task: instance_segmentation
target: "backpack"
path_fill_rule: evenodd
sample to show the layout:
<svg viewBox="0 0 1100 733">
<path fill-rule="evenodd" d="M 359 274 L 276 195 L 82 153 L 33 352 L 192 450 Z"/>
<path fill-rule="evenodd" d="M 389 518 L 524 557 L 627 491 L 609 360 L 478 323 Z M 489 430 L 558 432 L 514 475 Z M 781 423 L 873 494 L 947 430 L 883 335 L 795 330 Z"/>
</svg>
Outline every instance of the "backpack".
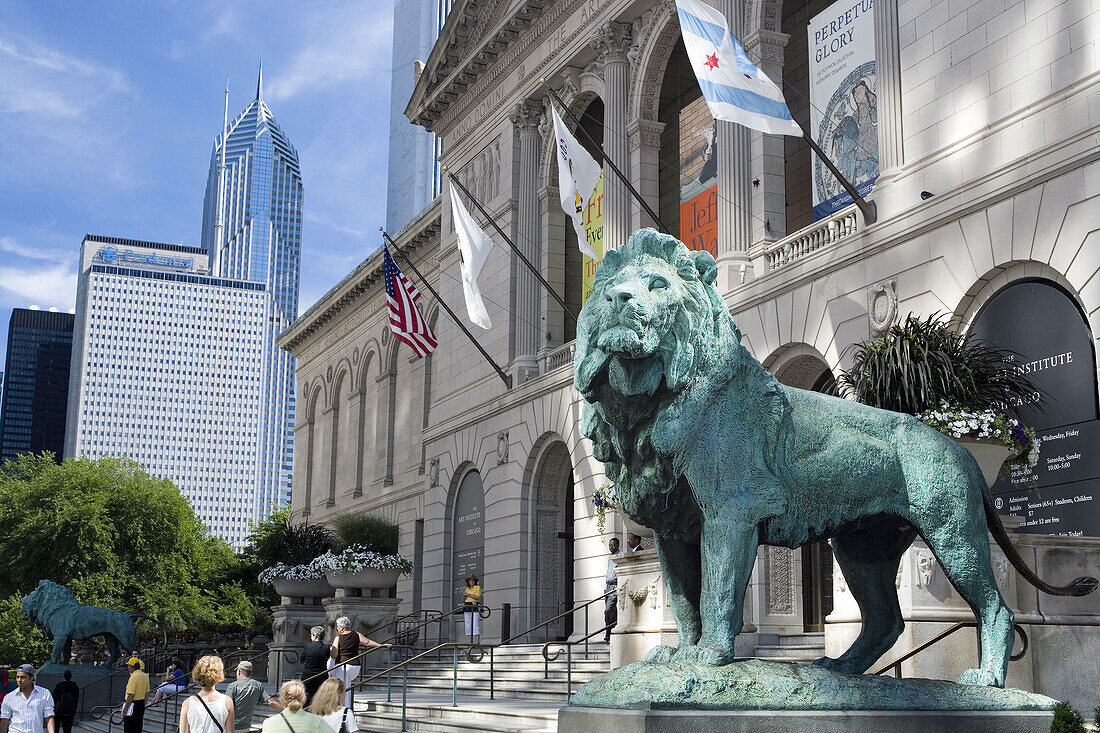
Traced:
<svg viewBox="0 0 1100 733">
<path fill-rule="evenodd" d="M 66 714 L 75 713 L 77 709 L 77 701 L 71 691 L 66 690 L 62 693 L 57 701 L 56 707 L 59 714 Z"/>
</svg>

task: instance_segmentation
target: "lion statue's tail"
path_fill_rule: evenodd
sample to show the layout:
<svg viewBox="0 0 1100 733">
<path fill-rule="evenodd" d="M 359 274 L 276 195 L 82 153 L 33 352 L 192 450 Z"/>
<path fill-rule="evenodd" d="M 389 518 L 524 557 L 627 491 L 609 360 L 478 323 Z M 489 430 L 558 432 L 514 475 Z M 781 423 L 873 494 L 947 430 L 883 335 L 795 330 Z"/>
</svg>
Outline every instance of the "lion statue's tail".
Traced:
<svg viewBox="0 0 1100 733">
<path fill-rule="evenodd" d="M 142 613 L 136 612 L 126 612 L 130 618 L 132 623 L 133 619 L 141 618 L 150 621 L 162 634 L 164 647 L 167 647 L 167 631 L 160 621 L 152 617 Z M 134 644 L 135 642 L 132 638 L 129 643 Z"/>
<path fill-rule="evenodd" d="M 1088 595 L 1097 589 L 1100 584 L 1096 578 L 1088 576 L 1078 577 L 1066 586 L 1053 586 L 1039 578 L 1018 553 L 999 518 L 988 491 L 982 491 L 983 501 L 989 530 L 1013 567 L 1030 583 L 1043 592 L 1051 595 L 1081 597 Z"/>
</svg>

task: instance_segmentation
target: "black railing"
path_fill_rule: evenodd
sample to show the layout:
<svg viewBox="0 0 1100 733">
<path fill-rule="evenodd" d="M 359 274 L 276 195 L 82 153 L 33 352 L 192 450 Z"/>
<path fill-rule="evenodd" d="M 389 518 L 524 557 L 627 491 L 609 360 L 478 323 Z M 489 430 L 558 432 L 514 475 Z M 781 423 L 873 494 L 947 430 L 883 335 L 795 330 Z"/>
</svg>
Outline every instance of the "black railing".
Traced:
<svg viewBox="0 0 1100 733">
<path fill-rule="evenodd" d="M 572 647 L 581 643 L 585 643 L 585 659 L 588 659 L 588 640 L 592 637 L 607 633 L 618 624 L 613 623 L 588 634 L 580 639 L 568 641 L 554 641 L 546 642 L 542 648 L 542 655 L 544 659 L 544 679 L 549 679 L 550 669 L 550 663 L 558 659 L 564 649 L 566 653 L 566 697 L 572 697 Z M 561 648 L 557 649 L 553 656 L 549 656 L 549 648 L 553 645 L 560 645 Z"/>
<path fill-rule="evenodd" d="M 978 642 L 979 658 L 981 645 L 979 624 L 975 621 L 959 622 L 915 647 L 886 665 L 876 670 L 871 674 L 880 675 L 893 670 L 897 679 L 902 677 L 901 667 L 902 663 L 912 658 L 924 650 L 938 643 L 963 628 L 973 628 L 978 629 L 979 637 Z M 1020 624 L 1014 624 L 1015 633 L 1021 638 L 1022 648 L 1018 653 L 1010 655 L 1010 661 L 1017 661 L 1023 658 L 1027 653 L 1029 646 L 1028 636 Z"/>
</svg>

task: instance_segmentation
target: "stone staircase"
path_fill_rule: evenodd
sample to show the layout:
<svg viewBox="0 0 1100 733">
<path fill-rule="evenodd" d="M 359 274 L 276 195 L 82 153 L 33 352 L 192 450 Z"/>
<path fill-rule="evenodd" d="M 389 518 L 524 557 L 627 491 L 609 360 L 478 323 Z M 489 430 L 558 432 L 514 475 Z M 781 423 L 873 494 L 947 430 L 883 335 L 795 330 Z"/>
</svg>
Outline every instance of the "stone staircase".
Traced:
<svg viewBox="0 0 1100 733">
<path fill-rule="evenodd" d="M 769 661 L 784 662 L 811 662 L 825 655 L 824 632 L 809 633 L 774 635 L 761 634 L 755 649 L 755 657 Z"/>
</svg>

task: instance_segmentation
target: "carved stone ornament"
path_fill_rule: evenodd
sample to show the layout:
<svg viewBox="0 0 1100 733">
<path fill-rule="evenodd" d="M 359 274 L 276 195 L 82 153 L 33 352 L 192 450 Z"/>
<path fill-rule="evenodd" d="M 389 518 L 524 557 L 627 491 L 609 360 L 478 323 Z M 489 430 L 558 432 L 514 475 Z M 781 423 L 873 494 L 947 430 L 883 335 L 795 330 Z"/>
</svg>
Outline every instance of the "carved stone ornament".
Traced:
<svg viewBox="0 0 1100 733">
<path fill-rule="evenodd" d="M 928 550 L 921 549 L 916 552 L 916 583 L 917 587 L 926 589 L 930 587 L 932 579 L 937 563 L 933 554 Z"/>
<path fill-rule="evenodd" d="M 1002 592 L 1007 589 L 1009 577 L 1010 565 L 1005 555 L 1002 551 L 994 550 L 991 556 L 991 564 L 998 587 Z"/>
<path fill-rule="evenodd" d="M 353 365 L 358 365 L 360 357 L 360 351 L 359 347 L 355 347 L 353 351 L 353 355 L 352 360 Z"/>
<path fill-rule="evenodd" d="M 430 459 L 428 472 L 429 478 L 429 483 L 430 487 L 436 487 L 440 485 L 440 458 L 436 457 Z"/>
<path fill-rule="evenodd" d="M 893 325 L 896 319 L 898 310 L 897 279 L 889 279 L 873 284 L 868 290 L 868 312 L 872 329 L 881 332 Z"/>
<path fill-rule="evenodd" d="M 329 365 L 326 371 L 326 383 L 331 384 L 333 380 L 333 366 Z"/>
<path fill-rule="evenodd" d="M 509 115 L 509 119 L 520 134 L 537 134 L 543 113 L 541 105 L 529 101 L 525 101 L 518 104 Z"/>
<path fill-rule="evenodd" d="M 388 346 L 392 337 L 392 333 L 389 326 L 384 326 L 382 330 L 381 337 L 381 342 L 384 347 Z"/>
<path fill-rule="evenodd" d="M 497 454 L 498 458 L 497 463 L 499 465 L 507 464 L 509 460 L 509 435 L 508 431 L 504 431 L 497 434 Z"/>
<path fill-rule="evenodd" d="M 650 592 L 650 586 L 647 585 L 638 589 L 634 589 L 628 590 L 626 594 L 633 603 L 637 606 L 642 604 L 646 599 Z"/>
<path fill-rule="evenodd" d="M 633 31 L 630 24 L 617 21 L 609 21 L 598 28 L 592 39 L 589 43 L 599 56 L 602 64 L 621 62 L 628 62 L 628 53 L 632 44 Z"/>
</svg>

